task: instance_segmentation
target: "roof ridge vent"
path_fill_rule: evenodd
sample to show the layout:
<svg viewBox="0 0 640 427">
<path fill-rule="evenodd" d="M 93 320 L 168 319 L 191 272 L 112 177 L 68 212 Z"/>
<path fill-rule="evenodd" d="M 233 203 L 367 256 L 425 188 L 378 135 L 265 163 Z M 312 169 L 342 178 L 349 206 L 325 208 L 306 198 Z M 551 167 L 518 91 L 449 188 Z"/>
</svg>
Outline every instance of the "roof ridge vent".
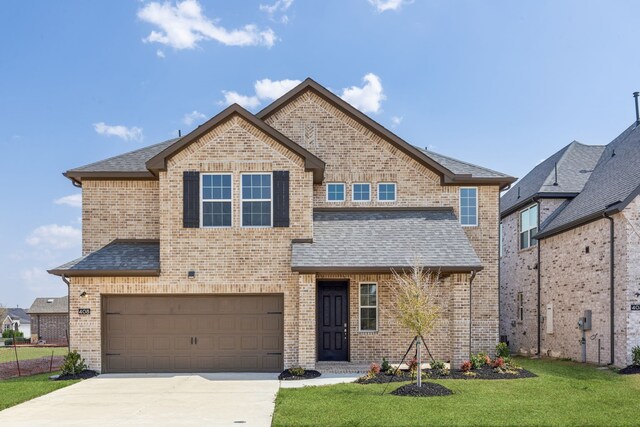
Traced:
<svg viewBox="0 0 640 427">
<path fill-rule="evenodd" d="M 558 186 L 558 173 L 557 162 L 555 162 L 554 167 L 554 181 L 553 186 Z"/>
</svg>

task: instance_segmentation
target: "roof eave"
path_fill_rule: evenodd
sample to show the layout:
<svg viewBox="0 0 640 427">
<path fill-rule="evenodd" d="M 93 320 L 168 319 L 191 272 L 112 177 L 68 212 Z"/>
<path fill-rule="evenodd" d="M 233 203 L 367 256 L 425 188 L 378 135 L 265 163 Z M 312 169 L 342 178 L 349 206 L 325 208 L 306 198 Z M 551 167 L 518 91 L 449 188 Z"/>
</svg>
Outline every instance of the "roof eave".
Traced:
<svg viewBox="0 0 640 427">
<path fill-rule="evenodd" d="M 560 198 L 571 198 L 576 197 L 579 193 L 574 192 L 568 193 L 539 192 L 527 198 L 523 199 L 514 205 L 500 212 L 501 219 L 526 206 L 534 202 L 538 199 L 549 198 L 547 199 Z"/>
<path fill-rule="evenodd" d="M 357 266 L 353 267 L 343 266 L 292 266 L 291 269 L 293 272 L 304 273 L 390 273 L 393 271 L 401 271 L 413 268 L 413 266 L 407 265 L 405 266 Z M 427 270 L 445 273 L 468 273 L 481 271 L 484 266 L 422 266 Z"/>
<path fill-rule="evenodd" d="M 518 179 L 510 176 L 498 177 L 474 177 L 471 175 L 463 175 L 459 174 L 452 177 L 443 177 L 443 185 L 476 185 L 480 186 L 491 185 L 498 185 L 501 191 L 508 187 Z"/>
<path fill-rule="evenodd" d="M 115 180 L 155 180 L 158 178 L 149 171 L 140 171 L 136 172 L 124 171 L 86 171 L 70 170 L 62 174 L 64 176 L 72 181 L 81 185 L 83 178 L 92 179 Z"/>
<path fill-rule="evenodd" d="M 46 270 L 50 274 L 58 276 L 75 277 L 156 277 L 160 276 L 160 270 L 151 269 L 147 270 L 83 270 L 61 269 Z"/>
</svg>

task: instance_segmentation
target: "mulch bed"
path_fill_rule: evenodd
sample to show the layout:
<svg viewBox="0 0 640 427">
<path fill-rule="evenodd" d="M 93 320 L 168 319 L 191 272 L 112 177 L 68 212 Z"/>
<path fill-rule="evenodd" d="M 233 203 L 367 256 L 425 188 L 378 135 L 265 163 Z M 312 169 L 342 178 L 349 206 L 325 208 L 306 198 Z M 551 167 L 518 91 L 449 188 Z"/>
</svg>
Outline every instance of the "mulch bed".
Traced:
<svg viewBox="0 0 640 427">
<path fill-rule="evenodd" d="M 296 376 L 291 374 L 288 370 L 284 370 L 278 377 L 279 380 L 291 381 L 292 380 L 300 380 L 311 379 L 319 377 L 321 373 L 315 370 L 305 370 L 305 374 L 302 376 Z"/>
<path fill-rule="evenodd" d="M 391 392 L 392 395 L 401 396 L 424 397 L 441 396 L 445 396 L 453 394 L 453 392 L 447 388 L 439 384 L 427 382 L 423 382 L 422 387 L 418 387 L 416 384 L 409 384 L 402 386 Z"/>
<path fill-rule="evenodd" d="M 65 374 L 67 375 L 62 375 L 58 376 L 55 380 L 59 381 L 62 380 L 68 380 L 87 379 L 92 378 L 98 375 L 99 374 L 95 371 L 91 370 L 87 370 L 75 375 Z"/>
<path fill-rule="evenodd" d="M 52 368 L 50 370 L 51 364 L 51 358 L 49 357 L 34 359 L 20 361 L 20 376 L 26 376 L 60 370 L 58 369 L 63 365 L 64 357 L 62 356 L 54 356 Z M 14 377 L 18 377 L 18 368 L 15 362 L 6 362 L 4 363 L 0 363 L 0 380 Z"/>
<path fill-rule="evenodd" d="M 501 380 L 538 377 L 533 373 L 524 369 L 520 369 L 517 374 L 493 372 L 493 368 L 485 365 L 478 369 L 471 371 L 477 375 L 466 375 L 461 371 L 457 370 L 451 371 L 449 375 L 444 376 L 437 374 L 432 369 L 426 369 L 422 371 L 428 373 L 428 378 L 437 380 L 458 379 L 462 379 Z M 394 376 L 381 373 L 373 377 L 364 376 L 359 378 L 354 382 L 361 384 L 385 384 L 389 382 L 399 382 L 414 381 L 409 373 L 405 371 L 400 371 Z"/>
<path fill-rule="evenodd" d="M 619 369 L 618 373 L 624 375 L 640 374 L 640 366 L 634 365 L 630 365 L 620 370 Z"/>
</svg>

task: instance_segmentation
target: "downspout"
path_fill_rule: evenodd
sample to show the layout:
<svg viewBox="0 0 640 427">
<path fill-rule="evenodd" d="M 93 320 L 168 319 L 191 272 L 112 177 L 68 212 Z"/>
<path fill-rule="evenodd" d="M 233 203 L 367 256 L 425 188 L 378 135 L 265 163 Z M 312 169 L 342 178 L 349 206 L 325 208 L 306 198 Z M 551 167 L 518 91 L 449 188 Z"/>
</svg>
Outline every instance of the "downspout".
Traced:
<svg viewBox="0 0 640 427">
<path fill-rule="evenodd" d="M 615 236 L 614 231 L 614 219 L 605 212 L 604 211 L 603 217 L 609 220 L 610 226 L 610 278 L 610 352 L 611 356 L 610 365 L 614 365 L 615 361 L 615 300 L 614 302 L 615 294 L 614 286 L 615 282 L 615 251 L 614 240 Z"/>
<path fill-rule="evenodd" d="M 67 324 L 67 340 L 68 352 L 71 352 L 70 341 L 70 288 L 70 282 L 68 278 L 64 275 L 62 275 L 61 278 L 68 288 L 68 295 Z"/>
<path fill-rule="evenodd" d="M 541 358 L 541 243 L 539 239 L 537 242 L 537 356 Z M 539 201 L 539 197 L 533 197 L 532 199 L 537 205 L 537 222 L 538 232 L 540 227 L 541 221 L 541 205 Z"/>
<path fill-rule="evenodd" d="M 469 354 L 471 357 L 472 351 L 472 284 L 477 272 L 474 270 L 472 270 L 469 282 L 469 288 L 470 286 L 469 295 L 469 319 L 470 323 L 469 334 Z"/>
</svg>

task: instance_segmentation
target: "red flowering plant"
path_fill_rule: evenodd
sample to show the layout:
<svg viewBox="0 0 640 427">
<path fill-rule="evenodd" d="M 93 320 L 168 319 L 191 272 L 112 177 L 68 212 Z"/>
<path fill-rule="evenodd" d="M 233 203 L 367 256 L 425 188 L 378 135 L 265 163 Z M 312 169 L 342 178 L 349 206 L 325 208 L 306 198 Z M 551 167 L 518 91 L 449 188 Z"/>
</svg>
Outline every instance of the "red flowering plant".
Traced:
<svg viewBox="0 0 640 427">
<path fill-rule="evenodd" d="M 461 371 L 466 373 L 471 371 L 472 367 L 471 361 L 467 361 L 469 360 L 465 361 L 461 364 L 460 369 Z"/>
<path fill-rule="evenodd" d="M 504 369 L 505 367 L 505 362 L 503 358 L 501 357 L 496 357 L 498 358 L 494 359 L 492 366 L 495 370 L 497 368 Z"/>
</svg>

